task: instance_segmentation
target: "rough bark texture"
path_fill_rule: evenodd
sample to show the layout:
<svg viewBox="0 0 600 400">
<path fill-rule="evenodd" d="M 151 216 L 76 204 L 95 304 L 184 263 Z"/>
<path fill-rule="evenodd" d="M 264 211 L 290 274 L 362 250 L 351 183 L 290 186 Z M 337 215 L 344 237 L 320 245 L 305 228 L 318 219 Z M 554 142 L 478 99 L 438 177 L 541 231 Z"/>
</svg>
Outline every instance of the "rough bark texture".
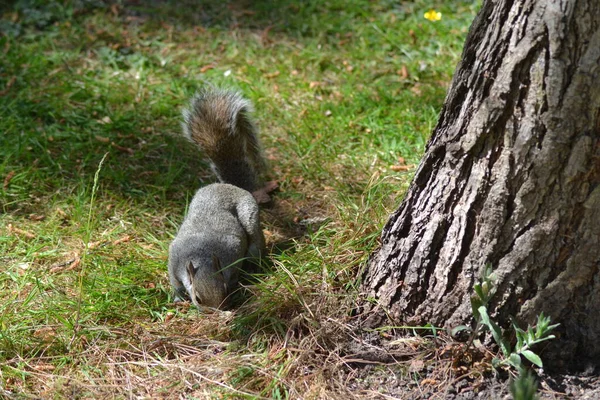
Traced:
<svg viewBox="0 0 600 400">
<path fill-rule="evenodd" d="M 371 322 L 388 318 L 409 323 L 454 326 L 472 321 L 469 296 L 486 263 L 494 266 L 498 291 L 490 307 L 496 320 L 505 323 L 510 315 L 530 324 L 541 311 L 561 323 L 561 336 L 542 353 L 560 368 L 560 360 L 583 364 L 583 358 L 597 365 L 600 355 L 600 0 L 491 0 L 485 1 L 472 27 L 439 120 L 407 196 L 384 229 L 379 250 L 371 257 L 363 282 L 364 295 L 377 299 L 376 306 L 367 306 Z"/>
</svg>

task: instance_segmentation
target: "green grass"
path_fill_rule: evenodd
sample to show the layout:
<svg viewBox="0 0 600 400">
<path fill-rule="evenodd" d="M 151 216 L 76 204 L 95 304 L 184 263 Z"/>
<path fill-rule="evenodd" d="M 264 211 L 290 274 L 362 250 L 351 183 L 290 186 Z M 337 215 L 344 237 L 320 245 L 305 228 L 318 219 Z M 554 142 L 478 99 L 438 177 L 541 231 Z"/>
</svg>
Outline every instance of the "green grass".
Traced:
<svg viewBox="0 0 600 400">
<path fill-rule="evenodd" d="M 360 272 L 389 214 L 398 206 L 438 115 L 469 24 L 478 6 L 472 2 L 311 1 L 307 2 L 116 2 L 46 1 L 24 0 L 0 7 L 0 264 L 0 386 L 5 394 L 50 398 L 84 398 L 146 396 L 285 398 L 333 396 L 340 387 L 331 384 L 323 358 L 339 338 L 329 321 L 346 321 L 354 305 Z M 206 82 L 239 89 L 254 102 L 272 179 L 280 181 L 275 208 L 263 210 L 267 240 L 274 249 L 271 268 L 249 285 L 247 302 L 234 312 L 206 315 L 171 303 L 166 268 L 168 246 L 196 188 L 214 179 L 201 155 L 180 137 L 180 110 L 197 88 Z M 430 7 L 443 12 L 443 20 L 433 23 L 422 17 Z"/>
</svg>

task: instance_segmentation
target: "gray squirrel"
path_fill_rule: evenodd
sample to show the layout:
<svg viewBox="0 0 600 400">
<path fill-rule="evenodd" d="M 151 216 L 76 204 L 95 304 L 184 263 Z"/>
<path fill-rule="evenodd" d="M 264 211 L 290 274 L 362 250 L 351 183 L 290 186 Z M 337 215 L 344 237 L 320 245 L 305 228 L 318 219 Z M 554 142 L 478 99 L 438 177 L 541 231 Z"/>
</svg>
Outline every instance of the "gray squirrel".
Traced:
<svg viewBox="0 0 600 400">
<path fill-rule="evenodd" d="M 253 111 L 251 103 L 235 91 L 207 88 L 197 93 L 192 99 L 188 109 L 183 111 L 183 135 L 201 148 L 210 160 L 211 166 L 220 182 L 203 187 L 195 193 L 183 222 L 169 248 L 168 270 L 171 283 L 175 291 L 175 302 L 190 298 L 194 305 L 221 308 L 227 307 L 228 297 L 237 286 L 239 271 L 246 259 L 259 257 L 264 253 L 265 241 L 260 225 L 259 206 L 251 193 L 257 189 L 259 175 L 265 164 L 255 126 L 249 114 Z"/>
</svg>

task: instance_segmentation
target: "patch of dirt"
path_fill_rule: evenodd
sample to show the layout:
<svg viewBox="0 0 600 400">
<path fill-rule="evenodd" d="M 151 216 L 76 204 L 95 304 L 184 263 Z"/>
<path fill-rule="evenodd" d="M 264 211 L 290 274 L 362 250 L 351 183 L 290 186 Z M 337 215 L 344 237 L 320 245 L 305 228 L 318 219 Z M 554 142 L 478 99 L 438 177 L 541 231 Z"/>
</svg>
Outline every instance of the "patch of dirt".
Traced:
<svg viewBox="0 0 600 400">
<path fill-rule="evenodd" d="M 363 336 L 362 340 L 347 345 L 346 363 L 341 372 L 338 381 L 341 391 L 346 390 L 351 397 L 373 399 L 405 399 L 409 400 L 428 399 L 466 400 L 473 399 L 512 399 L 509 389 L 510 375 L 505 370 L 499 373 L 491 367 L 492 354 L 486 349 L 470 349 L 466 351 L 463 343 L 456 342 L 442 335 L 435 338 L 425 338 L 417 336 L 389 339 L 382 339 L 380 334 L 369 333 Z M 600 371 L 597 369 L 573 374 L 548 373 L 540 369 L 532 371 L 538 383 L 538 395 L 540 399 L 600 399 Z"/>
</svg>

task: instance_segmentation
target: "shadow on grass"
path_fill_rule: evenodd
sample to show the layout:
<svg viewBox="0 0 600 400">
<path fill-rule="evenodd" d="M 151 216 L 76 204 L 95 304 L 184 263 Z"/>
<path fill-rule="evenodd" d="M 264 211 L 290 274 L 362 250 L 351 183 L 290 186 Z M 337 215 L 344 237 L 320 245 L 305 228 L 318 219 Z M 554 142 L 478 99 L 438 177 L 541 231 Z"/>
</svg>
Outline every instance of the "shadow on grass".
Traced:
<svg viewBox="0 0 600 400">
<path fill-rule="evenodd" d="M 165 24 L 185 29 L 196 27 L 206 28 L 264 30 L 294 35 L 315 35 L 328 31 L 341 31 L 350 18 L 362 18 L 365 14 L 361 5 L 340 0 L 325 2 L 316 1 L 298 2 L 287 0 L 242 0 L 225 2 L 214 0 L 208 1 L 180 0 L 100 0 L 78 1 L 9 0 L 0 5 L 0 12 L 12 18 L 15 14 L 20 16 L 17 23 L 6 18 L 0 26 L 0 32 L 7 30 L 11 33 L 21 33 L 20 25 L 33 26 L 42 29 L 61 21 L 96 12 L 111 13 L 121 18 L 124 23 L 142 20 L 150 20 L 156 22 L 156 30 L 165 29 Z"/>
<path fill-rule="evenodd" d="M 30 58 L 25 54 L 17 54 L 3 70 L 7 71 L 0 78 L 0 88 L 14 85 L 17 89 L 10 91 L 0 99 L 0 117 L 4 119 L 3 129 L 5 133 L 0 138 L 0 176 L 5 178 L 0 203 L 3 212 L 34 212 L 50 193 L 63 195 L 89 186 L 104 154 L 108 153 L 100 178 L 101 190 L 117 193 L 134 201 L 174 201 L 181 205 L 195 188 L 213 179 L 201 154 L 192 146 L 179 137 L 179 114 L 183 101 L 179 93 L 155 107 L 135 103 L 140 100 L 126 93 L 133 89 L 117 84 L 113 87 L 104 88 L 91 77 L 81 77 L 66 59 L 50 61 Z M 197 26 L 223 28 L 272 29 L 296 33 L 315 25 L 315 3 L 296 4 L 289 1 L 242 1 L 226 3 L 214 1 L 197 2 L 187 1 L 138 1 L 44 2 L 33 0 L 23 0 L 4 4 L 5 17 L 0 27 L 7 34 L 0 40 L 7 50 L 11 48 L 7 38 L 12 32 L 18 40 L 24 26 L 42 30 L 71 17 L 75 25 L 79 16 L 98 12 L 115 13 L 126 25 L 136 18 L 155 20 L 157 30 L 163 29 L 165 23 L 186 27 Z M 53 82 L 51 76 L 60 68 L 68 72 L 62 76 L 63 82 Z M 308 26 L 304 19 L 313 21 Z M 91 87 L 85 87 L 86 79 Z"/>
<path fill-rule="evenodd" d="M 330 31 L 341 31 L 348 22 L 348 18 L 361 18 L 365 12 L 356 4 L 346 2 L 342 0 L 329 2 L 311 1 L 300 2 L 287 0 L 260 0 L 256 1 L 246 0 L 224 2 L 216 1 L 168 0 L 164 1 L 160 0 L 145 2 L 137 0 L 130 0 L 123 2 L 122 12 L 127 15 L 135 17 L 148 18 L 160 23 L 171 24 L 181 28 L 200 27 L 207 28 L 260 30 L 278 32 L 294 36 L 298 34 L 305 36 L 316 35 Z"/>
</svg>

